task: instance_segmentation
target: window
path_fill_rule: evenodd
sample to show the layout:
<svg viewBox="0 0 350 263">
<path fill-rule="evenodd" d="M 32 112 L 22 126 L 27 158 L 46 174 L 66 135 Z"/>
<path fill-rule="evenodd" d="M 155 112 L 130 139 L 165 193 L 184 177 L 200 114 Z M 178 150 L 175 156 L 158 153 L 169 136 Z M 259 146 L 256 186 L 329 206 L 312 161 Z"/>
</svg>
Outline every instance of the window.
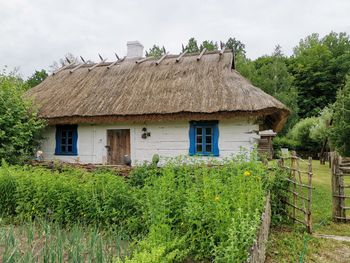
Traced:
<svg viewBox="0 0 350 263">
<path fill-rule="evenodd" d="M 218 129 L 218 121 L 208 121 L 204 122 L 194 121 L 190 121 L 190 155 L 219 156 L 218 141 L 219 132 Z"/>
<path fill-rule="evenodd" d="M 55 154 L 58 155 L 77 155 L 77 125 L 57 125 L 56 128 L 56 143 Z"/>
</svg>

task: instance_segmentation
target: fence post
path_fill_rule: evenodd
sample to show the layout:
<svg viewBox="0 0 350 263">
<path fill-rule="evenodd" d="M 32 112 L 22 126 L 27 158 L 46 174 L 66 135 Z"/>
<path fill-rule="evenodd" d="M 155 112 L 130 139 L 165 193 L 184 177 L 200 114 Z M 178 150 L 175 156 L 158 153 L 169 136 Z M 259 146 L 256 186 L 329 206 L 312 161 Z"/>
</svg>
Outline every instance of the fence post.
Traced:
<svg viewBox="0 0 350 263">
<path fill-rule="evenodd" d="M 293 182 L 294 180 L 293 187 L 293 192 L 295 193 L 297 192 L 296 187 L 296 168 L 297 170 L 296 163 L 296 152 L 294 151 L 292 151 L 291 162 L 291 174 L 293 177 Z M 294 207 L 297 207 L 297 197 L 294 193 L 293 195 L 293 206 L 292 213 L 295 223 L 296 213 L 296 208 Z"/>
<path fill-rule="evenodd" d="M 340 189 L 339 184 L 340 186 L 339 177 L 339 157 L 337 153 L 332 151 L 331 156 L 331 163 L 332 183 L 332 194 L 333 206 L 332 213 L 334 222 L 335 221 L 342 221 L 338 219 L 341 217 L 340 196 Z"/>
<path fill-rule="evenodd" d="M 312 196 L 312 178 L 313 174 L 312 165 L 312 157 L 309 157 L 308 160 L 308 186 L 309 184 L 308 193 L 308 198 L 307 215 L 307 225 L 308 231 L 311 235 L 312 231 L 312 221 L 311 214 Z"/>
</svg>

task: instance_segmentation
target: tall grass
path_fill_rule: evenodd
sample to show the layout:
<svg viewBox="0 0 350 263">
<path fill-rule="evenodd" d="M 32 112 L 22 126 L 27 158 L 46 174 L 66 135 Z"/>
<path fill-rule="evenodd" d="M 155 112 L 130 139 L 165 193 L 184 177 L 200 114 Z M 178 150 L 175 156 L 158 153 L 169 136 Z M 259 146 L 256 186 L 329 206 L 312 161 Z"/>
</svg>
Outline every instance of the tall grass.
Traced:
<svg viewBox="0 0 350 263">
<path fill-rule="evenodd" d="M 45 222 L 40 222 L 36 221 L 35 223 L 27 223 L 16 226 L 0 225 L 0 255 L 2 255 L 1 262 L 11 263 L 20 262 L 26 263 L 37 262 L 113 262 L 120 258 L 124 258 L 128 252 L 127 248 L 128 242 L 117 232 L 109 230 L 102 230 L 92 227 L 73 226 L 72 228 L 61 228 L 59 225 Z"/>
</svg>

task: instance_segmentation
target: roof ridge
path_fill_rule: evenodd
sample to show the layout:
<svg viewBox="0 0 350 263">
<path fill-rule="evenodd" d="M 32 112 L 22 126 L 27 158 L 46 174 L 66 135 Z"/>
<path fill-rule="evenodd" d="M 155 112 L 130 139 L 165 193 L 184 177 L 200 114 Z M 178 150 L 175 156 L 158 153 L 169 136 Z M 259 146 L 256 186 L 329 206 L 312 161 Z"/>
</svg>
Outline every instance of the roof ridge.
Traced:
<svg viewBox="0 0 350 263">
<path fill-rule="evenodd" d="M 70 70 L 78 66 L 78 65 L 82 65 L 78 68 L 89 68 L 99 64 L 101 64 L 96 67 L 103 67 L 111 65 L 119 65 L 123 63 L 124 62 L 130 62 L 134 61 L 136 62 L 140 60 L 150 62 L 157 61 L 160 59 L 157 57 L 144 57 L 136 59 L 134 58 L 129 59 L 126 57 L 122 58 L 124 59 L 120 59 L 120 62 L 116 61 L 106 61 L 102 63 L 101 62 L 85 63 L 81 63 L 64 66 L 57 70 L 63 69 L 62 70 L 63 71 Z M 206 51 L 203 55 L 203 57 L 210 55 L 221 54 L 221 50 L 214 50 L 212 51 Z M 178 58 L 182 53 L 178 54 L 168 54 L 163 60 Z M 200 52 L 190 53 L 188 53 L 184 54 L 182 58 L 186 58 L 200 55 L 201 51 Z M 225 54 L 228 53 L 232 53 L 232 49 L 225 49 L 223 53 Z M 137 64 L 141 64 L 139 63 L 134 63 Z M 64 69 L 61 68 L 65 67 Z"/>
</svg>

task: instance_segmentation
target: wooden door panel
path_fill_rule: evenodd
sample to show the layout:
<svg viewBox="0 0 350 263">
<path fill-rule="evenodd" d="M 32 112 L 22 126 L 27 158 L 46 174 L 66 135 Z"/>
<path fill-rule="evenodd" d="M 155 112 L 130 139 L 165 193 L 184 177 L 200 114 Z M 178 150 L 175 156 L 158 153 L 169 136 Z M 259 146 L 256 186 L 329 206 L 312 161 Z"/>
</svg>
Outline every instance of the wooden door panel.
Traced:
<svg viewBox="0 0 350 263">
<path fill-rule="evenodd" d="M 127 155 L 130 157 L 130 130 L 128 129 L 120 129 L 116 130 L 107 130 L 107 152 L 108 150 L 107 160 L 108 164 L 115 165 L 125 164 L 124 163 L 124 156 Z"/>
</svg>

